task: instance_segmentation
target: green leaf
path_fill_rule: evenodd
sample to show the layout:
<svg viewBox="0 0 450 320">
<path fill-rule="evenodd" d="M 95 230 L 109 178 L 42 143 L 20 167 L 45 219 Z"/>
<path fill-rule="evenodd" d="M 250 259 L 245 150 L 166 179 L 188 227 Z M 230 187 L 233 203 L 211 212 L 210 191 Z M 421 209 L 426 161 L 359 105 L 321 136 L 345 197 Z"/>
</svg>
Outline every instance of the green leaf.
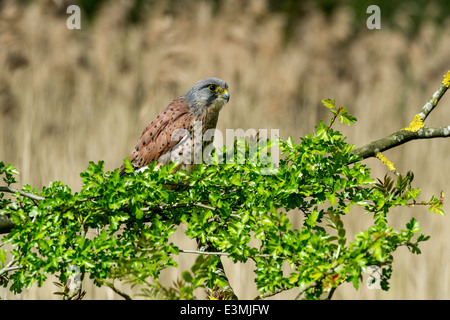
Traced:
<svg viewBox="0 0 450 320">
<path fill-rule="evenodd" d="M 329 109 L 334 109 L 336 107 L 335 100 L 327 99 L 323 99 L 322 102 L 325 107 Z"/>
<path fill-rule="evenodd" d="M 183 270 L 182 275 L 183 280 L 187 282 L 188 283 L 192 283 L 193 279 L 193 278 L 190 272 L 188 271 L 184 271 Z"/>
<path fill-rule="evenodd" d="M 332 194 L 328 194 L 327 197 L 330 202 L 330 204 L 334 206 L 336 203 L 336 194 L 334 193 L 330 193 Z"/>
<path fill-rule="evenodd" d="M 319 216 L 319 212 L 315 210 L 311 212 L 308 217 L 305 221 L 307 225 L 314 227 Z"/>
</svg>

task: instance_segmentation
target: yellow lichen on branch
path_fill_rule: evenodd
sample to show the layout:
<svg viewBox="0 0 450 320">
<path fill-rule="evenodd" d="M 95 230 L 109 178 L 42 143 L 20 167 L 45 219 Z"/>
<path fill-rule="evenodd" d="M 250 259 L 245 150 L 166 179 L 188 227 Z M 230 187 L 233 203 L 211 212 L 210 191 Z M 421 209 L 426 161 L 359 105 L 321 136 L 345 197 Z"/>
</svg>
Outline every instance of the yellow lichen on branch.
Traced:
<svg viewBox="0 0 450 320">
<path fill-rule="evenodd" d="M 424 127 L 423 120 L 423 119 L 420 115 L 416 114 L 413 120 L 409 126 L 409 127 L 401 129 L 401 130 L 406 131 L 416 132 L 420 130 L 420 129 Z"/>
<path fill-rule="evenodd" d="M 450 87 L 450 71 L 447 71 L 449 72 L 445 75 L 444 76 L 444 80 L 443 78 L 442 84 L 446 86 L 447 88 Z"/>
<path fill-rule="evenodd" d="M 384 163 L 388 168 L 390 170 L 394 172 L 396 172 L 396 170 L 393 163 L 386 158 L 386 157 L 381 154 L 381 152 L 378 152 L 376 155 L 376 157 Z"/>
</svg>

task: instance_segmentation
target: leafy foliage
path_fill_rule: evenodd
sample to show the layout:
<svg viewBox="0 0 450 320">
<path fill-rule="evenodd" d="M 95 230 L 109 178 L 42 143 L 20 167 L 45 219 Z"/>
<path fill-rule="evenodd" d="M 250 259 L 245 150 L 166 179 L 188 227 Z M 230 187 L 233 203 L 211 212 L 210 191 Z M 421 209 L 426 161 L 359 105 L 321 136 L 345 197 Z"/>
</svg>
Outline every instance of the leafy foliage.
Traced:
<svg viewBox="0 0 450 320">
<path fill-rule="evenodd" d="M 412 253 L 420 254 L 419 243 L 430 238 L 420 233 L 419 222 L 412 217 L 403 230 L 396 230 L 388 224 L 387 215 L 394 206 L 428 205 L 434 212 L 442 214 L 442 196 L 426 202 L 416 202 L 421 190 L 412 188 L 413 173 L 394 178 L 386 176 L 383 181 L 371 178 L 369 168 L 360 163 L 342 134 L 332 128 L 336 119 L 348 125 L 357 120 L 343 107 L 337 107 L 334 101 L 323 100 L 324 105 L 332 112 L 332 118 L 327 126 L 322 120 L 313 133 L 306 135 L 297 145 L 293 139 L 263 142 L 255 157 L 251 157 L 248 144 L 243 140 L 236 142 L 234 163 L 220 163 L 219 159 L 226 159 L 226 149 L 212 155 L 216 163 L 201 165 L 190 175 L 175 169 L 174 163 L 154 171 L 155 163 L 145 172 L 119 177 L 119 171 L 104 172 L 104 162 L 91 163 L 81 175 L 83 186 L 79 192 L 73 192 L 63 182 L 54 182 L 40 191 L 27 185 L 21 190 L 45 198 L 39 201 L 15 192 L 13 200 L 6 200 L 0 192 L 1 208 L 0 214 L 9 217 L 17 226 L 1 240 L 12 245 L 11 257 L 18 268 L 0 275 L 3 285 L 18 293 L 36 283 L 41 286 L 49 274 L 57 275 L 62 285 L 66 283 L 70 275 L 71 266 L 76 266 L 81 274 L 89 276 L 95 284 L 113 286 L 108 279 L 124 280 L 133 286 L 140 285 L 143 295 L 151 298 L 194 299 L 196 288 L 208 288 L 212 298 L 231 298 L 233 294 L 221 264 L 219 253 L 227 255 L 234 263 L 252 260 L 256 263 L 254 280 L 263 297 L 283 290 L 298 288 L 306 299 L 319 299 L 328 291 L 330 296 L 341 283 L 351 282 L 357 290 L 366 268 L 373 265 L 382 267 L 381 287 L 387 291 L 392 270 L 393 254 L 399 246 L 407 246 Z M 187 236 L 207 246 L 208 255 L 200 254 L 190 271 L 184 271 L 173 287 L 163 287 L 158 280 L 162 270 L 178 266 L 173 257 L 185 251 L 170 239 L 181 225 L 185 226 Z M 341 217 L 351 213 L 354 207 L 362 207 L 373 221 L 370 227 L 349 239 Z M 259 152 L 264 152 L 271 146 L 277 146 L 283 156 L 277 168 L 261 163 Z M 0 172 L 8 186 L 16 181 L 12 175 L 17 173 L 12 166 L 0 163 Z M 292 209 L 302 225 L 296 229 L 288 214 Z M 5 268 L 7 256 L 4 249 L 0 254 L 0 269 Z M 62 295 L 69 295 L 65 286 L 59 285 L 63 290 Z M 271 170 L 272 174 L 261 174 L 262 170 Z M 129 160 L 125 166 L 132 171 Z"/>
</svg>

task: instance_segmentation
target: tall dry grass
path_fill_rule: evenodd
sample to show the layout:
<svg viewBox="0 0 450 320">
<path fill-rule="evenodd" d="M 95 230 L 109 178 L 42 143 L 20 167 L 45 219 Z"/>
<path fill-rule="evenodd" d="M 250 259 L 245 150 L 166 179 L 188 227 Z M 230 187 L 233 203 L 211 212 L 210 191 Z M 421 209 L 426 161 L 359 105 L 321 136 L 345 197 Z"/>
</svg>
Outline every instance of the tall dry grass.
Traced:
<svg viewBox="0 0 450 320">
<path fill-rule="evenodd" d="M 125 24 L 124 10 L 129 5 L 129 1 L 114 1 L 104 8 L 95 23 L 90 26 L 82 20 L 82 30 L 67 30 L 66 15 L 54 9 L 58 1 L 41 1 L 25 7 L 8 0 L 0 8 L 0 160 L 14 164 L 20 172 L 20 183 L 40 187 L 54 180 L 64 181 L 75 191 L 81 187 L 79 175 L 90 161 L 105 160 L 108 171 L 116 168 L 132 148 L 146 124 L 173 98 L 183 93 L 201 77 L 216 76 L 228 81 L 231 100 L 221 113 L 218 128 L 277 128 L 283 138 L 300 137 L 312 131 L 317 122 L 328 117 L 320 106 L 321 99 L 330 98 L 347 107 L 359 120 L 354 126 L 342 129 L 350 142 L 360 146 L 406 126 L 438 86 L 444 73 L 449 69 L 450 25 L 436 26 L 430 20 L 412 40 L 382 24 L 382 30 L 367 30 L 364 21 L 353 22 L 351 11 L 343 7 L 328 18 L 314 9 L 297 24 L 291 43 L 283 43 L 283 16 L 270 12 L 263 1 L 226 0 L 216 16 L 207 1 L 188 1 L 184 7 L 167 14 L 163 7 L 152 7 L 142 25 Z M 423 247 L 423 254 L 414 256 L 401 247 L 396 254 L 390 292 L 370 290 L 363 284 L 358 292 L 349 284 L 335 291 L 336 299 L 450 299 L 450 222 L 448 217 L 435 216 L 420 207 L 395 211 L 391 218 L 394 225 L 400 227 L 413 216 L 422 222 L 423 232 L 433 236 Z M 409 143 L 385 153 L 401 172 L 415 171 L 415 185 L 422 188 L 425 199 L 443 190 L 448 192 L 450 141 L 437 139 Z M 224 259 L 239 298 L 252 298 L 258 293 L 250 281 L 253 265 L 233 265 Z M 16 297 L 0 288 L 0 297 L 9 299 L 52 298 L 55 287 L 49 281 L 44 288 L 33 288 Z M 450 99 L 447 95 L 427 121 L 430 126 L 450 125 Z M 346 218 L 345 223 L 351 234 L 366 226 L 369 218 L 357 212 Z M 87 283 L 87 298 L 119 298 L 109 290 L 93 287 Z M 373 168 L 374 176 L 382 177 L 388 169 L 374 159 L 365 162 Z M 180 270 L 173 270 L 163 275 L 168 279 L 179 274 Z M 183 265 L 188 265 L 193 257 L 181 257 Z M 400 14 L 397 18 L 408 24 L 408 15 Z"/>
</svg>

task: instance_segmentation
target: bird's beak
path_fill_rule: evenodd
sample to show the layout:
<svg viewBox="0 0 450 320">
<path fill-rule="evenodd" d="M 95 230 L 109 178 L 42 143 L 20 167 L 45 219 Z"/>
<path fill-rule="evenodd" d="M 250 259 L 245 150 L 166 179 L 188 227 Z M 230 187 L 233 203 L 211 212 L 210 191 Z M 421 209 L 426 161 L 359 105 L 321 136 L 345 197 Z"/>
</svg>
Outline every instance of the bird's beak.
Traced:
<svg viewBox="0 0 450 320">
<path fill-rule="evenodd" d="M 229 94 L 227 90 L 228 89 L 223 89 L 220 93 L 221 97 L 227 101 L 228 103 L 229 99 Z"/>
</svg>

